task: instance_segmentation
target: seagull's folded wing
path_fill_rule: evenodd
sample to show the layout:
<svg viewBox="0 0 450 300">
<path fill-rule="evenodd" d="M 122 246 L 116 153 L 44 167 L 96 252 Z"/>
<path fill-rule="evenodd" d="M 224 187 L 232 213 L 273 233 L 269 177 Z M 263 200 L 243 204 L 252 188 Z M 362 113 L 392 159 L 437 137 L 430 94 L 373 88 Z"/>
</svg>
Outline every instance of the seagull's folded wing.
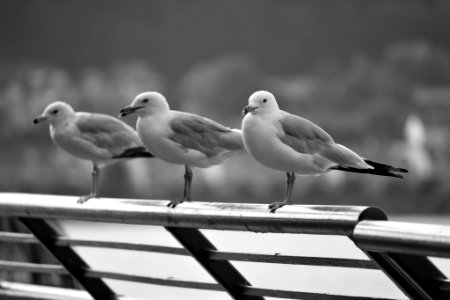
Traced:
<svg viewBox="0 0 450 300">
<path fill-rule="evenodd" d="M 326 169 L 335 166 L 340 166 L 360 168 L 372 168 L 366 164 L 362 158 L 353 151 L 342 145 L 334 143 L 333 139 L 322 128 L 307 120 L 297 116 L 289 114 L 280 120 L 281 129 L 280 140 L 281 140 L 299 153 L 308 154 L 312 155 L 316 164 L 320 167 Z"/>
<path fill-rule="evenodd" d="M 78 113 L 75 122 L 80 134 L 80 138 L 91 143 L 98 148 L 106 149 L 110 152 L 112 156 L 121 154 L 125 149 L 142 146 L 142 144 L 136 132 L 127 124 L 113 117 L 107 115 L 99 114 Z"/>
<path fill-rule="evenodd" d="M 297 116 L 289 114 L 287 114 L 278 120 L 279 127 L 278 136 L 282 142 L 300 153 L 313 155 L 334 143 L 332 138 L 321 128 L 313 123 L 307 120 Z"/>
<path fill-rule="evenodd" d="M 224 151 L 243 150 L 243 143 L 241 133 L 224 126 L 212 120 L 193 114 L 178 112 L 176 116 L 170 121 L 169 125 L 172 132 L 170 133 L 169 138 L 182 147 L 188 149 L 193 149 L 201 152 L 210 157 Z"/>
</svg>

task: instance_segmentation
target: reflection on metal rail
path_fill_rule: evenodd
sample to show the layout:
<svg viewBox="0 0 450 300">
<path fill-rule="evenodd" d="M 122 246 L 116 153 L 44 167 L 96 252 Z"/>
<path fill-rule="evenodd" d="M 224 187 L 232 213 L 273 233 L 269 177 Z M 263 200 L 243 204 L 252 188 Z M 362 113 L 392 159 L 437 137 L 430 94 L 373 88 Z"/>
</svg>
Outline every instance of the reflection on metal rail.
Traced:
<svg viewBox="0 0 450 300">
<path fill-rule="evenodd" d="M 383 210 L 372 207 L 340 206 L 315 206 L 301 205 L 285 207 L 272 214 L 267 212 L 267 205 L 259 204 L 213 203 L 188 203 L 172 209 L 166 208 L 167 200 L 93 199 L 82 205 L 76 203 L 77 197 L 45 195 L 0 193 L 0 216 L 17 217 L 33 234 L 0 232 L 0 241 L 12 243 L 41 243 L 59 260 L 62 266 L 21 262 L 0 261 L 0 270 L 26 271 L 34 273 L 69 274 L 78 281 L 88 294 L 68 289 L 50 288 L 43 291 L 41 286 L 0 281 L 0 299 L 35 299 L 36 294 L 40 294 L 42 299 L 61 299 L 61 292 L 68 299 L 126 299 L 117 295 L 102 279 L 112 279 L 160 285 L 208 290 L 225 291 L 234 299 L 263 299 L 267 297 L 299 299 L 376 299 L 380 298 L 300 292 L 253 286 L 229 261 L 247 261 L 261 263 L 303 265 L 360 269 L 381 269 L 410 299 L 450 299 L 450 284 L 448 278 L 429 260 L 429 256 L 450 258 L 450 227 L 389 222 Z M 371 260 L 259 254 L 251 253 L 224 252 L 214 246 L 198 229 L 209 229 L 243 231 L 348 236 Z M 200 265 L 210 273 L 217 283 L 209 283 L 140 276 L 94 270 L 73 250 L 73 246 L 120 249 L 193 256 Z M 133 243 L 81 240 L 63 236 L 50 226 L 48 219 L 69 219 L 73 220 L 163 226 L 177 239 L 184 248 Z"/>
</svg>

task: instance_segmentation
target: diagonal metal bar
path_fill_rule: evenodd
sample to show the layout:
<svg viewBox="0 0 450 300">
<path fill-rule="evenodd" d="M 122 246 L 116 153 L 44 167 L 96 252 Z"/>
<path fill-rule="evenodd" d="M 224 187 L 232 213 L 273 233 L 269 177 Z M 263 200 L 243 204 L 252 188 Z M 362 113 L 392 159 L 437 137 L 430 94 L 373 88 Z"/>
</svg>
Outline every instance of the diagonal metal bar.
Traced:
<svg viewBox="0 0 450 300">
<path fill-rule="evenodd" d="M 212 283 L 191 281 L 172 279 L 168 279 L 135 275 L 119 273 L 93 270 L 89 270 L 85 275 L 92 278 L 103 278 L 119 280 L 124 281 L 136 282 L 157 285 L 164 286 L 185 288 L 206 290 L 219 291 L 225 292 L 222 286 L 216 283 Z"/>
<path fill-rule="evenodd" d="M 69 288 L 65 288 L 49 286 L 43 286 L 32 284 L 13 282 L 11 282 L 0 280 L 0 299 L 5 300 L 92 300 L 92 297 L 85 291 L 81 290 L 77 290 Z M 128 300 L 125 298 L 121 298 L 121 300 Z"/>
<path fill-rule="evenodd" d="M 227 260 L 211 260 L 209 257 L 209 251 L 217 250 L 213 244 L 197 229 L 177 227 L 165 227 L 180 243 L 184 247 L 189 251 L 192 255 L 210 274 L 232 297 L 233 299 L 240 300 L 264 300 L 265 297 L 253 295 L 245 295 L 243 292 L 245 287 L 250 286 L 250 284 L 236 268 Z"/>
<path fill-rule="evenodd" d="M 210 251 L 209 254 L 209 259 L 214 260 L 225 260 L 236 261 L 257 262 L 281 264 L 302 265 L 315 266 L 338 267 L 372 269 L 378 270 L 379 268 L 377 264 L 370 260 L 349 259 L 341 258 L 314 257 L 278 255 L 248 253 L 232 252 Z"/>
<path fill-rule="evenodd" d="M 97 300 L 116 300 L 117 298 L 114 292 L 104 283 L 102 279 L 96 278 L 90 278 L 85 276 L 86 270 L 90 268 L 83 259 L 70 247 L 55 245 L 59 235 L 45 220 L 37 218 L 18 218 L 35 236 L 61 263 L 79 282 L 92 297 Z"/>
<path fill-rule="evenodd" d="M 20 271 L 40 273 L 58 274 L 71 275 L 63 266 L 59 265 L 47 264 L 33 263 L 13 261 L 8 261 L 0 260 L 0 270 Z"/>
<path fill-rule="evenodd" d="M 413 255 L 376 252 L 366 252 L 368 256 L 380 266 L 380 267 L 391 279 L 410 299 L 421 300 L 429 300 L 448 299 L 440 296 L 440 291 L 434 284 L 430 284 L 430 279 L 437 280 L 445 280 L 446 276 L 426 257 Z"/>
<path fill-rule="evenodd" d="M 15 243 L 23 243 L 36 244 L 40 244 L 32 234 L 22 233 L 8 232 L 0 231 L 0 241 L 4 242 Z"/>
<path fill-rule="evenodd" d="M 295 291 L 290 291 L 265 288 L 251 287 L 247 287 L 244 292 L 245 294 L 254 295 L 258 295 L 265 296 L 273 298 L 294 299 L 309 300 L 395 300 L 391 298 L 383 298 L 367 297 L 359 296 L 339 295 L 320 293 L 303 292 Z"/>
<path fill-rule="evenodd" d="M 357 268 L 370 269 L 379 269 L 378 265 L 370 260 L 338 258 L 296 256 L 275 254 L 263 254 L 235 252 L 213 251 L 209 251 L 209 258 L 212 260 L 219 260 L 240 261 L 285 264 L 292 264 L 318 266 Z M 91 240 L 75 239 L 61 236 L 54 242 L 58 246 L 68 246 L 72 247 L 77 246 L 119 249 L 152 252 L 159 253 L 191 256 L 190 252 L 183 248 L 137 243 Z M 39 241 L 31 234 L 4 232 L 0 232 L 0 241 L 6 242 L 23 243 L 34 243 L 39 244 Z"/>
</svg>

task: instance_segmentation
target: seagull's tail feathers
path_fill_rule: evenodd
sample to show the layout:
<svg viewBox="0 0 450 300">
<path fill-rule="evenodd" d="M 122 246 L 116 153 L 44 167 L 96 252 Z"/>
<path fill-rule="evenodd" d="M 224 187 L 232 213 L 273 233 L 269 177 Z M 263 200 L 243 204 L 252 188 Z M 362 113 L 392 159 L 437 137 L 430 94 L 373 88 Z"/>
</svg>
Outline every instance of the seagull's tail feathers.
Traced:
<svg viewBox="0 0 450 300">
<path fill-rule="evenodd" d="M 141 146 L 136 147 L 130 148 L 129 148 L 120 154 L 112 157 L 115 158 L 135 158 L 144 157 L 149 158 L 154 157 L 151 153 L 147 151 L 145 147 Z"/>
<path fill-rule="evenodd" d="M 219 145 L 225 149 L 236 152 L 246 151 L 243 141 L 242 134 L 241 130 L 237 129 L 232 129 L 221 135 L 221 140 L 219 141 Z"/>
<path fill-rule="evenodd" d="M 407 173 L 408 171 L 407 169 L 401 168 L 396 167 L 385 164 L 375 162 L 370 160 L 364 159 L 365 162 L 372 167 L 374 168 L 372 169 L 361 169 L 352 167 L 338 166 L 332 167 L 329 169 L 336 170 L 345 171 L 349 172 L 362 173 L 377 175 L 382 176 L 386 176 L 399 178 L 403 178 L 403 176 L 397 173 Z"/>
</svg>

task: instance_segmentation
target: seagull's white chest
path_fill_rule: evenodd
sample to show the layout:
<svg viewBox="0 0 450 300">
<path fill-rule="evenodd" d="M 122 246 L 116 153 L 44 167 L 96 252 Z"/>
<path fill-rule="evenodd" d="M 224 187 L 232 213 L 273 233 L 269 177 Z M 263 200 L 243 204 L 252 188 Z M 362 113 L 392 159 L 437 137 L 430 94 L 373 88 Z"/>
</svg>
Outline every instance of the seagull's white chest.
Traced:
<svg viewBox="0 0 450 300">
<path fill-rule="evenodd" d="M 77 134 L 70 125 L 66 124 L 59 124 L 57 125 L 50 125 L 50 135 L 54 143 L 66 151 L 74 155 L 84 159 L 86 155 L 82 155 L 85 153 L 79 153 L 84 151 L 78 151 L 78 147 L 74 147 L 76 143 L 73 142 L 74 138 Z"/>
<path fill-rule="evenodd" d="M 280 140 L 281 128 L 277 124 L 278 115 L 274 114 L 272 115 L 260 116 L 249 113 L 243 118 L 242 128 L 243 140 L 246 148 L 253 158 L 262 164 L 268 167 L 282 171 L 289 171 L 304 175 L 315 175 L 323 172 L 314 163 L 314 158 L 310 155 L 297 152 Z"/>
<path fill-rule="evenodd" d="M 160 158 L 164 158 L 164 154 L 167 149 L 167 141 L 165 141 L 168 135 L 168 126 L 166 118 L 157 116 L 146 116 L 138 118 L 136 128 L 139 135 L 142 141 L 148 150 L 154 155 Z"/>
</svg>

